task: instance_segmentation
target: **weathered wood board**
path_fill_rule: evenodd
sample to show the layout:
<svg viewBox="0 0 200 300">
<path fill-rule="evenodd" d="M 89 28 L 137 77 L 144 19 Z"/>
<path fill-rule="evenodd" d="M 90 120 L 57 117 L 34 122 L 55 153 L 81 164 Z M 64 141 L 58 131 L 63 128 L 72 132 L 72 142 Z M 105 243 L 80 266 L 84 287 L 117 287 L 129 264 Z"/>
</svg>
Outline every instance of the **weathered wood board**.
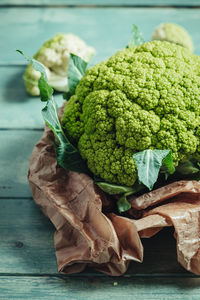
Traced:
<svg viewBox="0 0 200 300">
<path fill-rule="evenodd" d="M 183 278 L 134 278 L 111 278 L 105 277 L 99 278 L 69 277 L 30 277 L 4 276 L 0 278 L 1 292 L 7 297 L 3 299 L 16 300 L 28 299 L 45 300 L 53 300 L 57 299 L 62 300 L 108 300 L 112 299 L 121 300 L 132 300 L 136 298 L 139 300 L 200 300 L 200 278 L 193 279 Z"/>
<path fill-rule="evenodd" d="M 34 146 L 39 140 L 41 138 L 42 132 L 34 131 L 0 130 L 0 169 L 0 197 L 31 197 L 30 189 L 29 188 L 27 178 L 28 168 L 29 162 L 29 158 L 32 152 Z"/>
<path fill-rule="evenodd" d="M 58 32 L 70 32 L 79 36 L 90 45 L 96 47 L 97 53 L 92 62 L 93 63 L 98 62 L 108 57 L 118 50 L 124 47 L 129 43 L 131 36 L 132 24 L 136 24 L 144 34 L 145 40 L 150 40 L 155 27 L 162 22 L 174 22 L 179 24 L 185 26 L 192 35 L 194 41 L 196 53 L 200 53 L 200 36 L 198 31 L 200 16 L 200 9 L 150 8 L 93 8 L 39 8 L 1 8 L 0 11 L 1 28 L 0 35 L 1 46 L 0 65 L 15 64 L 24 64 L 24 58 L 14 51 L 21 48 L 27 55 L 33 55 L 44 41 L 48 39 Z M 19 20 L 19 11 L 20 13 L 20 23 Z"/>
<path fill-rule="evenodd" d="M 27 5 L 35 6 L 39 5 L 41 6 L 45 5 L 46 6 L 52 6 L 50 5 L 59 6 L 80 6 L 101 6 L 99 5 L 106 6 L 162 6 L 175 6 L 179 7 L 180 6 L 195 7 L 200 5 L 200 1 L 198 0 L 139 0 L 141 1 L 135 0 L 82 0 L 1 0 L 0 6 L 1 5 L 11 5 L 9 6 L 16 5 L 20 5 L 29 6 Z"/>
</svg>

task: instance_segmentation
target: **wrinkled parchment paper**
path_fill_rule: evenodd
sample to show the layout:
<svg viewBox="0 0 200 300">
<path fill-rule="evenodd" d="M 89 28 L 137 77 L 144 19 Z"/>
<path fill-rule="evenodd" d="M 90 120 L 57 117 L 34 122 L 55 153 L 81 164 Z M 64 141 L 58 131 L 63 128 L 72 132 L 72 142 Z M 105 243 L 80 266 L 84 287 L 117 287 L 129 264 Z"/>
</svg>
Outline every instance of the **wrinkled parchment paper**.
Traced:
<svg viewBox="0 0 200 300">
<path fill-rule="evenodd" d="M 174 226 L 175 231 L 174 235 L 177 241 L 177 251 L 178 261 L 189 271 L 200 275 L 200 183 L 196 181 L 182 181 L 176 182 L 136 198 L 130 198 L 132 207 L 129 212 L 130 218 L 120 216 L 106 210 L 113 205 L 108 196 L 95 186 L 92 179 L 86 175 L 64 170 L 57 165 L 54 148 L 52 144 L 53 133 L 46 127 L 42 138 L 35 147 L 31 157 L 28 177 L 34 200 L 41 208 L 46 216 L 50 218 L 56 229 L 54 239 L 58 268 L 61 273 L 74 273 L 82 271 L 88 265 L 104 273 L 115 276 L 121 275 L 126 271 L 131 260 L 141 262 L 143 258 L 143 249 L 140 238 L 144 237 L 148 238 L 154 235 L 164 227 L 169 226 Z M 137 209 L 141 213 L 141 217 L 135 221 L 132 217 Z"/>
</svg>

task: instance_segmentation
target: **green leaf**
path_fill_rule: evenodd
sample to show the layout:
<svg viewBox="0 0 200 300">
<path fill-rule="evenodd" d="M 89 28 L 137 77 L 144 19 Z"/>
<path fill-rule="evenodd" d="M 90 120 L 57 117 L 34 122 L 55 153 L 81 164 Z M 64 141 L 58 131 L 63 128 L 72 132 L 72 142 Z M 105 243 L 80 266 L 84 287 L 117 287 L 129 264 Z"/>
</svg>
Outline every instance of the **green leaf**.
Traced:
<svg viewBox="0 0 200 300">
<path fill-rule="evenodd" d="M 55 102 L 52 96 L 51 97 L 49 101 L 48 101 L 46 105 L 42 110 L 42 114 L 44 119 L 46 123 L 53 132 L 59 143 L 58 144 L 56 148 L 56 153 L 58 164 L 62 167 L 68 170 L 70 170 L 76 172 L 81 172 L 88 173 L 88 169 L 86 164 L 81 157 L 77 149 L 70 142 L 65 135 L 61 126 L 57 113 L 57 107 Z"/>
<path fill-rule="evenodd" d="M 117 203 L 118 209 L 120 213 L 126 211 L 132 207 L 126 197 L 130 195 L 134 194 L 146 188 L 144 186 L 143 184 L 138 184 L 137 182 L 131 187 L 124 186 L 120 185 L 112 184 L 105 182 L 101 182 L 98 178 L 95 182 L 103 191 L 111 195 L 118 195 L 123 194 L 120 198 Z"/>
<path fill-rule="evenodd" d="M 53 132 L 56 140 L 57 140 L 58 144 L 55 141 L 54 145 L 56 148 L 56 153 L 58 164 L 65 169 L 70 170 L 76 172 L 80 172 L 89 173 L 88 169 L 86 164 L 81 157 L 76 147 L 72 145 L 64 133 L 58 117 L 57 110 L 57 106 L 52 94 L 53 94 L 53 89 L 49 86 L 44 66 L 36 60 L 25 56 L 21 50 L 17 50 L 20 54 L 24 55 L 27 60 L 33 64 L 34 69 L 41 72 L 41 77 L 38 85 L 40 92 L 41 101 L 45 101 L 47 102 L 46 106 L 42 110 L 42 115 L 46 123 Z"/>
<path fill-rule="evenodd" d="M 25 58 L 28 62 L 32 64 L 35 70 L 40 72 L 43 73 L 44 78 L 48 83 L 48 81 L 45 68 L 43 64 L 33 58 L 30 57 L 25 55 L 22 50 L 17 49 L 16 51 L 25 57 Z"/>
<path fill-rule="evenodd" d="M 43 64 L 42 64 L 38 61 L 25 55 L 24 54 L 21 50 L 15 50 L 25 57 L 28 62 L 32 64 L 35 70 L 40 72 L 41 74 L 41 76 L 38 82 L 38 85 L 40 92 L 41 101 L 45 101 L 44 102 L 48 101 L 51 97 L 53 93 L 53 89 L 48 83 L 48 81 L 45 68 Z"/>
<path fill-rule="evenodd" d="M 105 182 L 96 182 L 97 185 L 105 192 L 111 195 L 122 194 L 129 192 L 130 193 L 134 192 L 134 189 L 131 187 L 124 186 L 112 184 Z"/>
<path fill-rule="evenodd" d="M 100 182 L 96 181 L 95 183 L 105 192 L 111 195 L 123 194 L 130 195 L 135 193 L 139 191 L 144 188 L 144 186 L 139 184 L 135 184 L 133 187 L 129 187 L 120 185 L 113 184 L 105 182 Z"/>
<path fill-rule="evenodd" d="M 70 53 L 68 69 L 68 79 L 69 93 L 66 93 L 65 96 L 67 100 L 68 98 L 68 97 L 74 94 L 77 85 L 84 74 L 86 70 L 88 63 L 78 56 L 74 55 L 75 54 Z"/>
<path fill-rule="evenodd" d="M 63 100 L 64 98 L 67 102 L 70 98 L 71 96 L 71 93 L 68 91 L 69 92 L 64 92 L 63 95 Z"/>
<path fill-rule="evenodd" d="M 145 185 L 151 191 L 153 187 L 158 178 L 158 175 L 162 165 L 164 164 L 167 168 L 166 173 L 172 174 L 175 170 L 173 164 L 172 156 L 171 154 L 171 150 L 159 150 L 155 149 L 155 150 L 148 149 L 141 152 L 139 152 L 133 155 L 133 157 L 136 163 L 138 171 L 138 175 L 139 181 Z"/>
<path fill-rule="evenodd" d="M 163 159 L 162 164 L 160 171 L 160 173 L 164 173 L 165 177 L 165 180 L 167 180 L 170 174 L 173 174 L 175 172 L 175 168 L 173 164 L 173 160 L 171 150 L 168 155 Z"/>
<path fill-rule="evenodd" d="M 194 174 L 198 173 L 200 170 L 198 167 L 198 163 L 196 167 L 195 165 L 191 160 L 187 160 L 187 161 L 180 163 L 179 164 L 176 168 L 176 171 L 181 174 L 183 175 L 187 175 Z"/>
<path fill-rule="evenodd" d="M 144 43 L 145 41 L 143 37 L 142 33 L 139 29 L 135 24 L 133 24 L 132 31 L 132 37 L 131 41 L 127 47 L 128 48 L 130 48 L 138 46 Z"/>
<path fill-rule="evenodd" d="M 48 101 L 51 97 L 53 93 L 53 88 L 49 85 L 47 81 L 45 80 L 44 75 L 45 74 L 41 73 L 41 76 L 39 80 L 38 85 L 40 91 L 40 95 L 41 101 L 45 101 L 44 102 Z"/>
<path fill-rule="evenodd" d="M 173 164 L 173 161 L 171 149 L 165 158 L 164 156 L 163 162 L 162 160 L 162 165 L 165 166 L 166 166 L 167 170 L 166 169 L 166 173 L 171 174 L 173 174 L 175 172 L 175 168 Z"/>
<path fill-rule="evenodd" d="M 126 195 L 123 195 L 118 201 L 117 203 L 118 209 L 120 213 L 124 212 L 130 209 L 131 207 L 131 205 L 129 201 L 127 200 Z"/>
<path fill-rule="evenodd" d="M 44 76 L 45 80 L 48 82 L 46 71 L 44 65 L 38 61 L 32 58 L 30 61 L 30 64 L 31 62 L 35 70 L 41 72 Z"/>
</svg>

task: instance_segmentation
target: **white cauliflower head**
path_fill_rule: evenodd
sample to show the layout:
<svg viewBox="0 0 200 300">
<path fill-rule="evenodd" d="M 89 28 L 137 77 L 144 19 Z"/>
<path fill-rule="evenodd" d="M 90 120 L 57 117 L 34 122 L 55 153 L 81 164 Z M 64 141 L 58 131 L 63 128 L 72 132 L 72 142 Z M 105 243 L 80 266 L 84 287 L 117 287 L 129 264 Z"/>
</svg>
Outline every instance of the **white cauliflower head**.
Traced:
<svg viewBox="0 0 200 300">
<path fill-rule="evenodd" d="M 45 67 L 49 83 L 55 90 L 63 92 L 68 92 L 67 68 L 68 69 L 69 54 L 72 53 L 80 57 L 88 63 L 95 52 L 94 48 L 87 46 L 85 42 L 78 37 L 72 34 L 67 34 L 59 33 L 49 40 L 45 42 L 39 50 L 33 57 L 42 63 Z M 24 80 L 27 92 L 35 96 L 39 95 L 38 81 L 41 75 L 40 72 L 34 70 L 33 65 L 29 64 L 26 69 L 24 76 Z"/>
<path fill-rule="evenodd" d="M 155 29 L 152 36 L 152 40 L 158 40 L 171 42 L 182 46 L 188 49 L 189 49 L 192 53 L 194 49 L 193 42 L 190 35 L 189 34 L 184 28 L 176 24 L 172 23 L 163 23 L 156 27 Z"/>
</svg>

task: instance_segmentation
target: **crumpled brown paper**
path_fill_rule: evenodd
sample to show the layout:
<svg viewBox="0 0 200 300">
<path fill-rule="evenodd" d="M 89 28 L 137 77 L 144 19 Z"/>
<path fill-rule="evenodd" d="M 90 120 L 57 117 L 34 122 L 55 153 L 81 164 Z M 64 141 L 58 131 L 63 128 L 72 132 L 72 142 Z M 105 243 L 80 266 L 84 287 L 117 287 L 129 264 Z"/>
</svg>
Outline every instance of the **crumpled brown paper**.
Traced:
<svg viewBox="0 0 200 300">
<path fill-rule="evenodd" d="M 136 220 L 111 213 L 103 213 L 102 209 L 106 210 L 112 203 L 108 196 L 95 186 L 92 179 L 86 175 L 67 171 L 57 165 L 54 148 L 52 144 L 53 133 L 46 127 L 42 138 L 34 149 L 30 161 L 30 167 L 28 177 L 34 200 L 51 220 L 56 229 L 54 240 L 58 266 L 58 270 L 63 273 L 73 273 L 82 271 L 88 264 L 102 272 L 115 276 L 123 274 L 127 270 L 130 260 L 142 262 L 143 258 L 143 248 L 139 237 L 151 237 L 166 226 L 174 226 L 177 243 L 178 260 L 189 271 L 200 275 L 200 183 L 193 181 L 180 181 L 143 195 L 137 198 L 131 198 L 132 207 L 130 211 L 130 218 L 134 210 L 142 209 L 142 217 Z M 150 209 L 154 204 L 158 205 Z"/>
</svg>

